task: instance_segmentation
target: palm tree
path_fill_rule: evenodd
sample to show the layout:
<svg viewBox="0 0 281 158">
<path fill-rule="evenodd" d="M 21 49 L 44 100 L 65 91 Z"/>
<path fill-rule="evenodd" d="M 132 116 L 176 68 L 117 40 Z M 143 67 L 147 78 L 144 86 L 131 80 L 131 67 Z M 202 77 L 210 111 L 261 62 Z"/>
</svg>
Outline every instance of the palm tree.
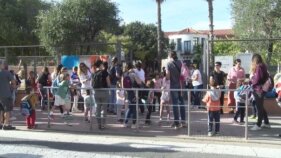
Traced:
<svg viewBox="0 0 281 158">
<path fill-rule="evenodd" d="M 209 36 L 211 40 L 209 45 L 209 49 L 210 61 L 209 65 L 213 65 L 213 56 L 214 40 L 214 32 L 213 17 L 213 0 L 205 0 L 208 2 L 209 18 L 209 27 L 210 29 Z"/>
<path fill-rule="evenodd" d="M 163 46 L 162 39 L 163 41 L 162 34 L 162 27 L 161 23 L 162 25 L 161 18 L 161 4 L 166 0 L 156 0 L 157 6 L 157 15 L 158 21 L 157 32 L 158 36 L 157 40 L 158 44 L 158 50 L 157 54 L 158 64 L 161 64 L 161 55 L 163 51 Z"/>
</svg>

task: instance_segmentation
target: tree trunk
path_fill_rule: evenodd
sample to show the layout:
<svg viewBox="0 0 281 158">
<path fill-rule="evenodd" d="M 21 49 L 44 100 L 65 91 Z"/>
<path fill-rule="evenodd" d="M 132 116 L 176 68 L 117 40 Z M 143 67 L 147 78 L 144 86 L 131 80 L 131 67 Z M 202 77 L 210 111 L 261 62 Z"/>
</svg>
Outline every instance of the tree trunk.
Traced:
<svg viewBox="0 0 281 158">
<path fill-rule="evenodd" d="M 266 61 L 268 68 L 270 67 L 271 57 L 272 59 L 273 47 L 273 41 L 269 41 L 269 42 L 267 50 L 267 54 Z"/>
<path fill-rule="evenodd" d="M 207 0 L 208 2 L 209 18 L 209 29 L 210 27 L 209 34 L 210 39 L 209 44 L 209 57 L 210 59 L 209 58 L 210 62 L 209 65 L 213 66 L 214 64 L 213 50 L 214 46 L 214 32 L 213 17 L 213 0 Z"/>
<path fill-rule="evenodd" d="M 162 24 L 161 19 L 161 0 L 157 0 L 157 10 L 158 24 L 157 28 L 158 40 L 157 38 L 158 46 L 157 58 L 158 64 L 162 65 L 160 64 L 161 62 L 161 56 L 163 51 L 162 40 L 162 33 L 161 22 Z"/>
</svg>

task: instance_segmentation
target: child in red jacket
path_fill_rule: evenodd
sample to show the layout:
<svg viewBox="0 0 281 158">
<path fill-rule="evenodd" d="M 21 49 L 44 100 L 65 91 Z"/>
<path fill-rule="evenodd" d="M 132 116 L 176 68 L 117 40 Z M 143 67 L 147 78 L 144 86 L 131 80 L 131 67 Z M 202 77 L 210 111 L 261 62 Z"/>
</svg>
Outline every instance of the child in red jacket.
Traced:
<svg viewBox="0 0 281 158">
<path fill-rule="evenodd" d="M 221 91 L 217 89 L 217 84 L 213 78 L 211 78 L 209 82 L 210 90 L 212 91 L 208 91 L 202 100 L 205 104 L 206 103 L 208 114 L 208 136 L 219 135 L 220 127 L 220 99 Z M 215 131 L 213 134 L 213 120 L 215 124 Z"/>
</svg>

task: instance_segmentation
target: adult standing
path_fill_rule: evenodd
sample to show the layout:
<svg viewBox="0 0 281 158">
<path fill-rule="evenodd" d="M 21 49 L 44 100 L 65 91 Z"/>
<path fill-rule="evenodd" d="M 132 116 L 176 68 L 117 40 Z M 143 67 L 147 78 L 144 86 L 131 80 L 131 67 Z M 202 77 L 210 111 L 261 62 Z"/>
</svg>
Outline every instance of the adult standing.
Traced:
<svg viewBox="0 0 281 158">
<path fill-rule="evenodd" d="M 10 72 L 6 70 L 4 70 L 4 64 L 3 60 L 0 60 L 0 101 L 0 129 L 7 130 L 13 130 L 16 128 L 11 125 L 10 124 L 10 116 L 12 109 L 13 105 L 12 100 L 12 96 L 11 85 L 13 89 L 14 88 L 16 87 L 16 83 L 14 78 Z"/>
<path fill-rule="evenodd" d="M 228 73 L 227 77 L 228 83 L 228 88 L 232 90 L 235 89 L 236 89 L 237 81 L 239 80 L 243 80 L 245 77 L 245 72 L 244 68 L 241 67 L 241 61 L 240 59 L 236 59 L 235 62 L 235 66 L 231 68 L 229 72 Z M 232 110 L 236 103 L 234 97 L 234 91 L 229 91 L 228 94 L 228 104 L 227 102 L 228 107 L 232 107 Z M 235 110 L 230 111 L 233 113 L 234 111 Z"/>
<path fill-rule="evenodd" d="M 224 89 L 225 87 L 225 76 L 226 76 L 224 72 L 222 70 L 221 72 L 221 67 L 222 63 L 220 62 L 215 62 L 215 66 L 214 71 L 211 72 L 210 77 L 213 78 L 219 87 L 220 89 Z M 224 91 L 221 91 L 220 102 L 220 107 L 221 105 L 220 112 L 222 115 L 223 113 L 224 97 Z"/>
<path fill-rule="evenodd" d="M 47 89 L 46 89 L 43 87 L 50 85 L 48 84 L 51 80 L 51 78 L 48 67 L 44 67 L 42 70 L 42 72 L 39 76 L 37 80 L 38 85 L 39 89 L 39 91 L 41 98 L 41 108 L 43 111 L 46 107 L 48 105 L 46 104 L 47 100 Z"/>
<path fill-rule="evenodd" d="M 95 99 L 97 107 L 96 108 L 96 115 L 98 126 L 99 129 L 103 129 L 105 128 L 107 108 L 107 104 L 106 103 L 108 100 L 109 93 L 108 90 L 104 90 L 105 88 L 109 88 L 110 86 L 110 81 L 109 74 L 107 71 L 107 69 L 104 69 L 104 64 L 101 60 L 97 60 L 92 67 L 93 70 L 95 68 L 96 71 L 93 73 L 92 78 L 92 85 L 95 91 Z"/>
<path fill-rule="evenodd" d="M 253 130 L 261 130 L 261 128 L 270 128 L 270 126 L 268 116 L 266 111 L 264 107 L 264 100 L 265 92 L 263 92 L 262 85 L 266 82 L 269 77 L 269 73 L 268 72 L 267 67 L 264 63 L 260 54 L 254 54 L 252 58 L 252 64 L 251 71 L 253 75 L 252 79 L 251 77 L 251 82 L 253 89 L 253 93 L 256 104 L 258 115 L 257 123 L 250 129 Z M 262 121 L 264 120 L 264 122 L 262 125 Z"/>
<path fill-rule="evenodd" d="M 141 84 L 142 82 L 138 77 L 135 72 L 133 68 L 134 68 L 132 62 L 131 64 L 130 62 L 126 64 L 125 71 L 121 79 L 122 88 L 135 88 L 136 84 Z M 132 116 L 132 121 L 133 123 L 132 128 L 136 128 L 136 98 L 135 90 L 131 89 L 133 90 L 126 90 L 128 103 L 128 109 L 127 109 L 124 123 L 124 127 L 128 127 L 128 122 L 130 117 L 131 118 Z M 130 84 L 126 85 L 126 83 L 131 83 L 131 86 Z M 131 82 L 128 82 L 129 81 Z M 127 86 L 129 87 L 126 87 Z"/>
<path fill-rule="evenodd" d="M 139 88 L 144 88 L 145 82 L 145 73 L 142 67 L 142 65 L 141 61 L 137 61 L 135 65 L 136 69 L 135 67 L 134 71 L 137 77 L 141 80 L 141 85 L 140 83 Z M 141 90 L 139 92 L 139 104 L 140 104 L 139 106 L 141 114 L 143 114 L 145 109 L 142 101 L 140 100 L 144 98 L 145 98 L 145 92 Z"/>
<path fill-rule="evenodd" d="M 192 94 L 193 94 L 193 105 L 199 107 L 197 108 L 202 108 L 200 107 L 201 103 L 201 92 L 199 91 L 195 91 L 198 90 L 203 89 L 203 85 L 201 72 L 200 72 L 198 64 L 193 64 L 193 67 L 194 69 L 191 77 L 192 81 L 192 85 L 194 90 Z"/>
<path fill-rule="evenodd" d="M 180 127 L 179 110 L 179 101 L 180 103 L 180 111 L 181 123 L 182 127 L 186 127 L 185 118 L 185 108 L 181 91 L 182 87 L 180 80 L 180 78 L 182 62 L 178 60 L 178 59 L 177 55 L 175 51 L 170 51 L 168 57 L 170 61 L 169 61 L 167 65 L 167 69 L 166 78 L 169 79 L 170 79 L 170 89 L 177 89 L 180 91 L 173 91 L 173 90 L 170 92 L 171 96 L 174 118 L 174 123 L 172 124 L 172 128 L 178 129 Z"/>
<path fill-rule="evenodd" d="M 116 88 L 117 83 L 121 78 L 122 72 L 120 66 L 118 64 L 118 59 L 117 57 L 113 57 L 111 61 L 112 61 L 112 65 L 109 72 L 111 84 L 111 87 L 109 88 L 112 88 L 110 92 L 110 99 L 109 112 L 115 113 L 117 112 L 116 101 Z"/>
<path fill-rule="evenodd" d="M 87 92 L 86 94 L 87 89 L 91 89 L 92 88 L 91 83 L 91 73 L 89 69 L 86 65 L 86 64 L 82 62 L 82 63 L 79 64 L 78 71 L 78 75 L 80 79 L 81 85 L 81 94 L 84 99 L 85 102 L 85 97 L 87 96 Z M 86 106 L 85 104 L 84 108 Z"/>
</svg>

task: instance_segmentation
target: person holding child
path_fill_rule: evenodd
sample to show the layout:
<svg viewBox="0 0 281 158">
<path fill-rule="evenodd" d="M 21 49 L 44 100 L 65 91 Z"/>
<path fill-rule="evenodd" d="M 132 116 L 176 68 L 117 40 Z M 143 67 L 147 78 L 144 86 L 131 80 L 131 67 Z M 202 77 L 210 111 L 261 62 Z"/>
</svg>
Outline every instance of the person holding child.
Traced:
<svg viewBox="0 0 281 158">
<path fill-rule="evenodd" d="M 205 104 L 206 103 L 208 114 L 208 136 L 219 135 L 220 129 L 220 97 L 221 93 L 220 90 L 217 89 L 218 86 L 216 82 L 213 78 L 210 78 L 209 84 L 210 88 L 210 91 L 208 91 L 202 100 Z M 215 131 L 213 134 L 213 122 L 215 122 Z"/>
</svg>

